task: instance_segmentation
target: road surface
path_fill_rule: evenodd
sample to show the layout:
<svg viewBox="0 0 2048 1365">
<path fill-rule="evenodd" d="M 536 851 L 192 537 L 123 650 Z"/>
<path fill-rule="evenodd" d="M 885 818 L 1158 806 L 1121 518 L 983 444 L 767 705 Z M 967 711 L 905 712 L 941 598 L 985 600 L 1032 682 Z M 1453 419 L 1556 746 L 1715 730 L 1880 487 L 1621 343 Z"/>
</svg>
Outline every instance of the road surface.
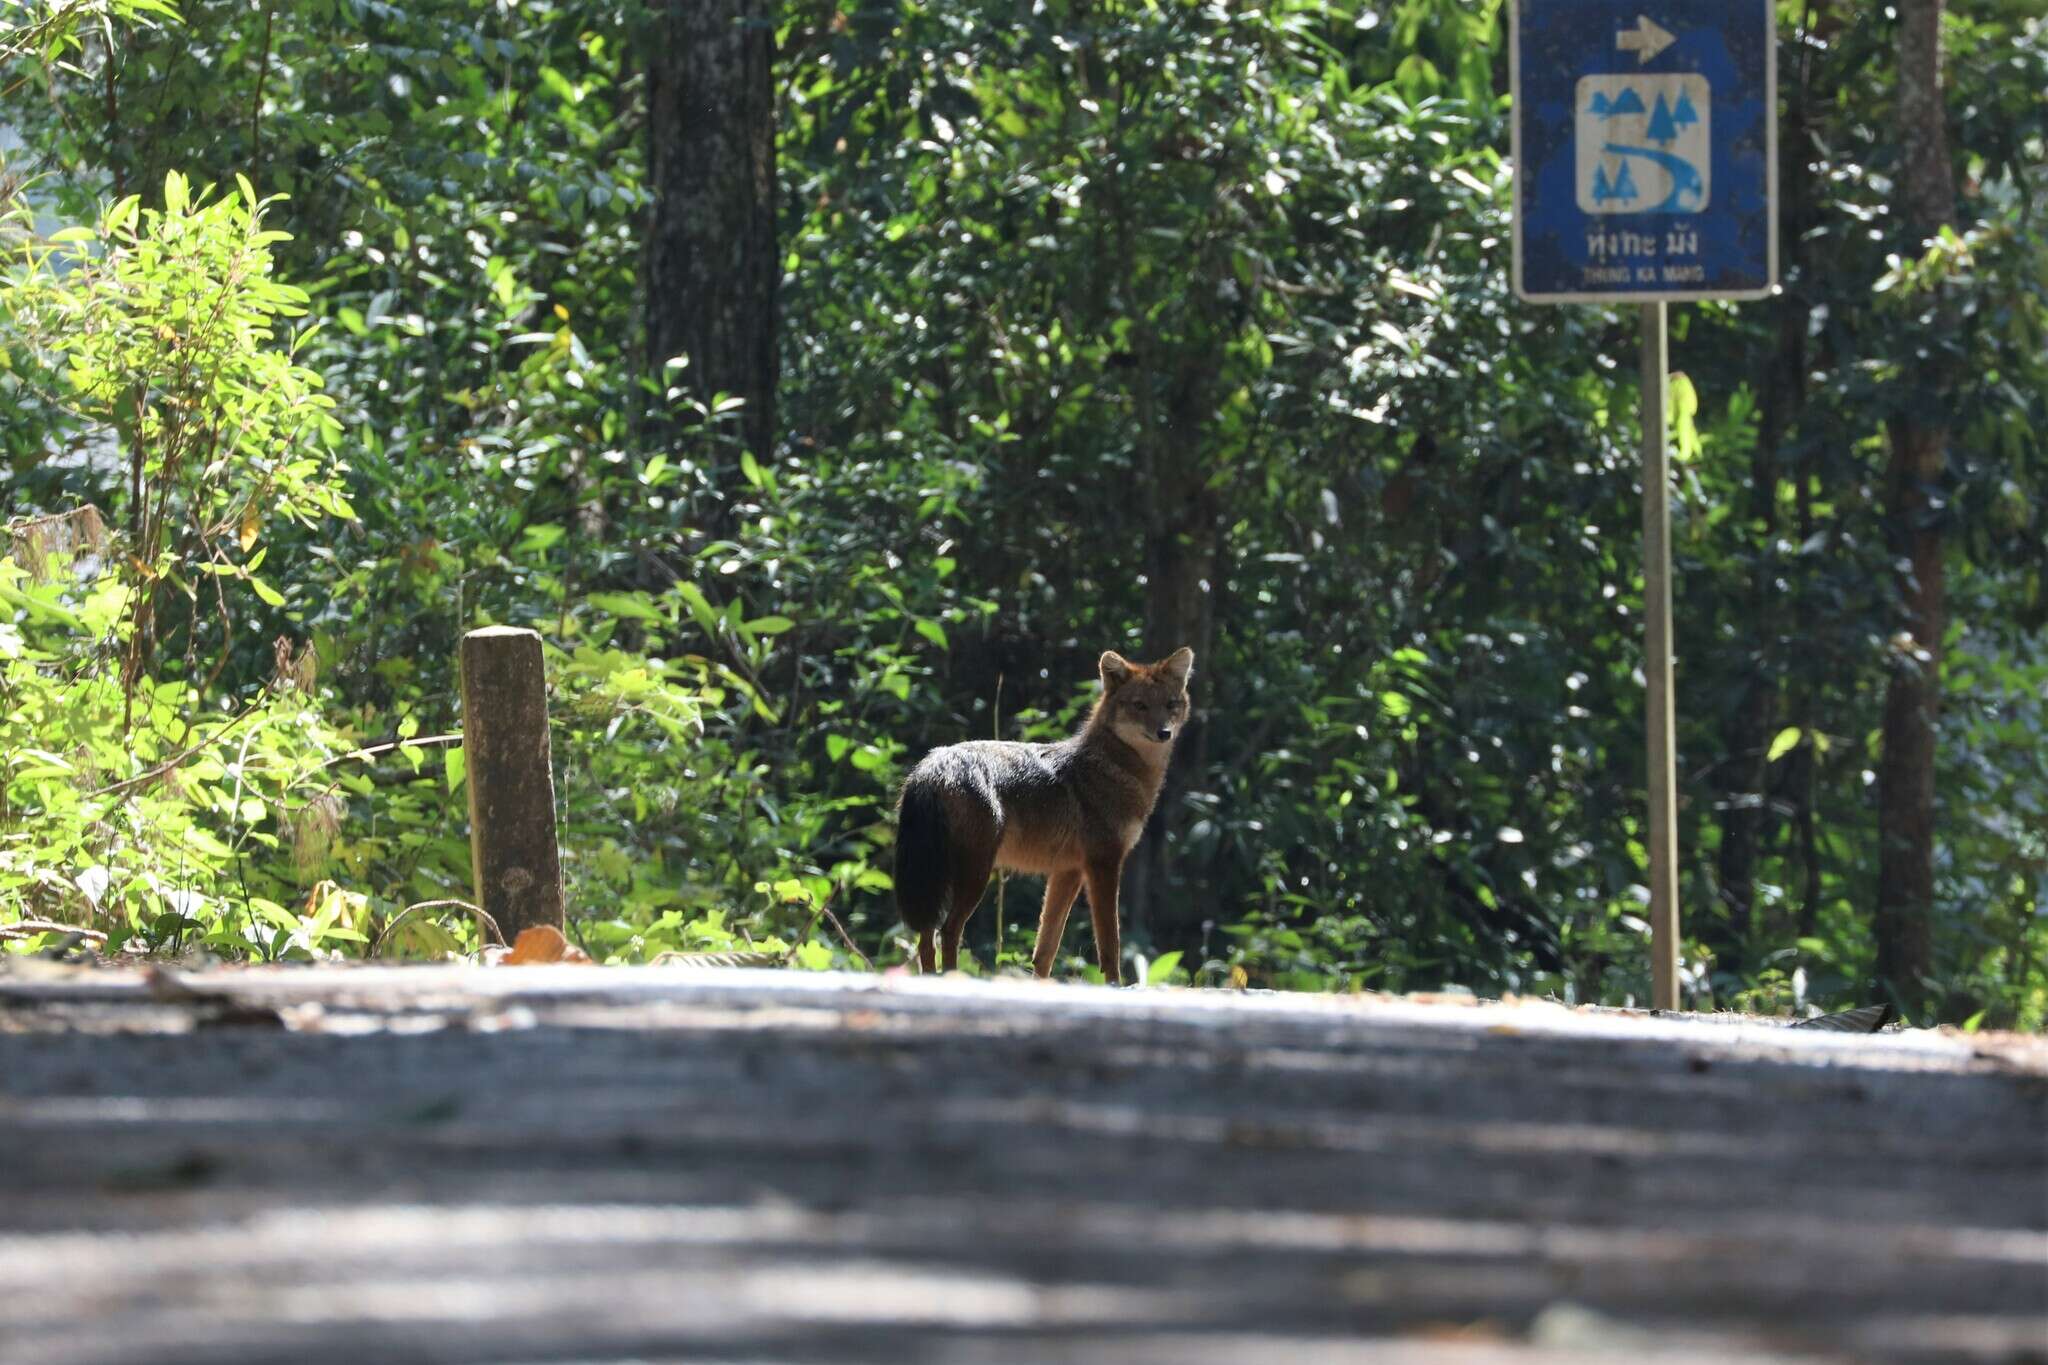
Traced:
<svg viewBox="0 0 2048 1365">
<path fill-rule="evenodd" d="M 1867 1036 L 1560 1008 L 749 972 L 575 967 L 212 970 L 148 984 L 136 973 L 29 965 L 0 974 L 0 1357 L 16 1365 L 117 1361 L 363 1365 L 688 1359 L 912 1362 L 1763 1361 L 2048 1361 L 2048 1055 L 2039 1041 L 1911 1032 Z"/>
</svg>

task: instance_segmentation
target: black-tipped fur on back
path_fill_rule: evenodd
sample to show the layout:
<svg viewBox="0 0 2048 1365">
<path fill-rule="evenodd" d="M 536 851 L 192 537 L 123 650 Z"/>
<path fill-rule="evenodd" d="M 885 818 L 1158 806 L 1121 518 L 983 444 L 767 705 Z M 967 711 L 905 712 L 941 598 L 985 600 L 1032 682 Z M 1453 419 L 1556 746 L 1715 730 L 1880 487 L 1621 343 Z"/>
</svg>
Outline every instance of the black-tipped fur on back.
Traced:
<svg viewBox="0 0 2048 1365">
<path fill-rule="evenodd" d="M 936 787 L 915 780 L 906 785 L 900 802 L 894 873 L 896 899 L 901 918 L 908 928 L 921 935 L 934 931 L 945 917 L 950 863 L 948 834 L 944 803 Z"/>
</svg>

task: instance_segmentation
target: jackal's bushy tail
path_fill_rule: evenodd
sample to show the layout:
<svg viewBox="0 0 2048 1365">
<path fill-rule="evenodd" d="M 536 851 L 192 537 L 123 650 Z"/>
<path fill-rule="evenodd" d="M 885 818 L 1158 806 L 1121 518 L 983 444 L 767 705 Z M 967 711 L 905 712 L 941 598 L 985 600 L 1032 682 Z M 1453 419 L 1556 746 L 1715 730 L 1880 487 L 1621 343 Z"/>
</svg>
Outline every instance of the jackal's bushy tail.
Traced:
<svg viewBox="0 0 2048 1365">
<path fill-rule="evenodd" d="M 949 880 L 950 852 L 945 807 L 938 790 L 914 781 L 906 786 L 900 803 L 894 872 L 895 893 L 899 912 L 906 926 L 922 936 L 936 929 L 945 917 Z"/>
</svg>

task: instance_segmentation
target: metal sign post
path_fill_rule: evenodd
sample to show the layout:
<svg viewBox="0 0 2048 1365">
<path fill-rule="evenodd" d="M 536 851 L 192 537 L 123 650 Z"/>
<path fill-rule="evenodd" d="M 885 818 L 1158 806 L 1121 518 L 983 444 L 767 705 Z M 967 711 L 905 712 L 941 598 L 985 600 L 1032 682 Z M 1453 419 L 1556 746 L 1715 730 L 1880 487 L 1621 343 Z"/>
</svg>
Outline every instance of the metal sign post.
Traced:
<svg viewBox="0 0 2048 1365">
<path fill-rule="evenodd" d="M 1651 876 L 1651 967 L 1653 1007 L 1660 1009 L 1678 1009 L 1679 908 L 1677 879 L 1676 756 L 1674 694 L 1674 652 L 1671 619 L 1669 474 L 1666 423 L 1667 333 L 1664 301 L 1640 304 L 1644 547 L 1644 605 L 1649 824 L 1647 844 Z"/>
<path fill-rule="evenodd" d="M 1644 533 L 1644 594 L 1653 1006 L 1677 1009 L 1679 936 L 1668 450 L 1666 445 L 1667 301 L 1764 298 L 1776 289 L 1776 81 L 1774 0 L 1510 0 L 1515 183 L 1513 278 L 1517 293 L 1531 302 L 1640 304 Z"/>
</svg>

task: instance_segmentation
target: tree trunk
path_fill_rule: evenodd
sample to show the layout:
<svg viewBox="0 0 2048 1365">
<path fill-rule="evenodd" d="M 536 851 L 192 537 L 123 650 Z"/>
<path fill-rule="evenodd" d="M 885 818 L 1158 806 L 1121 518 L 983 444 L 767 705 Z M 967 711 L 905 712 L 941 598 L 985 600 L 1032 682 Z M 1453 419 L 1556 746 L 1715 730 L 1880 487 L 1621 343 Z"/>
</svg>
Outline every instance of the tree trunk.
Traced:
<svg viewBox="0 0 2048 1365">
<path fill-rule="evenodd" d="M 1941 343 L 1954 322 L 1946 305 L 1940 305 L 1929 329 L 1912 336 L 1918 352 L 1904 366 L 1904 382 L 1920 386 L 1891 425 L 1891 453 L 1887 474 L 1888 532 L 1898 575 L 1900 607 L 1884 710 L 1879 812 L 1880 850 L 1876 924 L 1877 970 L 1882 986 L 1906 1003 L 1922 1000 L 1933 965 L 1932 928 L 1936 731 L 1940 700 L 1940 666 L 1946 618 L 1942 528 L 1937 486 L 1945 471 L 1949 390 Z M 1899 75 L 1897 125 L 1902 147 L 1901 204 L 1911 252 L 1955 218 L 1954 177 L 1946 133 L 1941 71 L 1942 0 L 1900 0 L 1898 38 Z"/>
<path fill-rule="evenodd" d="M 1779 577 L 1777 493 L 1781 476 L 1780 451 L 1791 399 L 1787 382 L 1796 389 L 1804 331 L 1804 310 L 1783 296 L 1771 305 L 1781 312 L 1779 341 L 1762 385 L 1763 399 L 1758 439 L 1753 453 L 1748 526 L 1761 548 L 1753 565 L 1741 632 L 1744 642 L 1743 693 L 1722 727 L 1726 753 L 1723 770 L 1719 882 L 1726 924 L 1703 924 L 1702 933 L 1723 969 L 1740 970 L 1746 965 L 1740 959 L 1753 928 L 1757 863 L 1768 824 L 1769 744 L 1778 707 L 1775 604 Z"/>
<path fill-rule="evenodd" d="M 1935 818 L 1936 726 L 1941 699 L 1939 676 L 1945 620 L 1945 582 L 1939 514 L 1931 505 L 1930 490 L 1944 468 L 1946 430 L 1904 417 L 1893 424 L 1888 487 L 1890 534 L 1895 562 L 1903 563 L 1899 578 L 1901 617 L 1894 639 L 1884 708 L 1879 811 L 1880 852 L 1877 905 L 1877 972 L 1882 984 L 1904 1001 L 1917 998 L 1932 967 L 1933 850 Z"/>
<path fill-rule="evenodd" d="M 1812 165 L 1817 152 L 1806 116 L 1808 68 L 1803 58 L 1794 68 L 1781 144 L 1781 233 L 1785 242 L 1786 291 L 1764 306 L 1775 319 L 1776 342 L 1756 385 L 1761 396 L 1758 432 L 1752 462 L 1748 529 L 1757 548 L 1739 634 L 1745 647 L 1744 693 L 1725 722 L 1718 891 L 1726 914 L 1726 928 L 1709 923 L 1701 928 L 1722 969 L 1747 973 L 1746 946 L 1757 935 L 1756 888 L 1764 849 L 1781 814 L 1772 807 L 1774 787 L 1782 794 L 1786 783 L 1774 783 L 1767 750 L 1787 704 L 1780 598 L 1787 567 L 1777 548 L 1780 537 L 1779 491 L 1788 472 L 1804 486 L 1810 473 L 1803 459 L 1785 469 L 1785 444 L 1802 420 L 1812 282 L 1804 255 L 1804 235 L 1810 219 Z"/>
<path fill-rule="evenodd" d="M 1811 362 L 1804 344 L 1812 319 L 1811 293 L 1817 284 L 1806 244 L 1814 206 L 1824 195 L 1814 172 L 1827 157 L 1809 115 L 1814 82 L 1815 37 L 1834 31 L 1838 23 L 1823 0 L 1810 4 L 1800 30 L 1799 54 L 1781 144 L 1781 228 L 1785 266 L 1798 299 L 1797 324 L 1801 345 L 1797 358 L 1795 394 L 1803 405 L 1805 376 Z M 1809 738 L 1789 756 L 1785 787 L 1794 809 L 1793 834 L 1802 873 L 1797 908 L 1765 928 L 1771 938 L 1812 937 L 1817 931 L 1823 880 L 1814 810 L 1819 788 L 1820 751 L 1815 736 L 1819 706 L 1812 667 L 1808 663 L 1797 670 L 1797 681 L 1786 698 L 1790 721 Z M 1794 464 L 1794 523 L 1798 544 L 1808 546 L 1816 532 L 1815 495 L 1820 470 L 1809 445 Z M 1810 556 L 1802 553 L 1791 568 L 1793 611 L 1800 616 L 1812 610 L 1814 569 Z"/>
<path fill-rule="evenodd" d="M 687 368 L 662 374 L 663 382 L 705 402 L 722 392 L 745 400 L 739 430 L 747 449 L 765 458 L 774 440 L 779 260 L 775 213 L 774 119 L 771 78 L 774 33 L 767 0 L 669 0 L 654 16 L 654 45 L 648 61 L 648 180 L 656 197 L 646 253 L 649 361 L 657 369 L 674 356 L 687 356 Z"/>
<path fill-rule="evenodd" d="M 1171 887 L 1169 835 L 1193 775 L 1202 769 L 1205 726 L 1200 721 L 1204 669 L 1210 665 L 1214 595 L 1222 528 L 1222 501 L 1207 484 L 1211 466 L 1203 458 L 1200 435 L 1212 415 L 1221 357 L 1205 345 L 1183 359 L 1162 404 L 1160 429 L 1144 432 L 1144 567 L 1146 587 L 1143 653 L 1148 662 L 1184 646 L 1195 650 L 1195 707 L 1176 751 L 1147 833 L 1126 871 L 1126 918 L 1131 925 L 1149 930 L 1159 948 L 1191 948 L 1199 938 L 1201 918 L 1214 912 L 1206 903 L 1173 895 Z"/>
</svg>

